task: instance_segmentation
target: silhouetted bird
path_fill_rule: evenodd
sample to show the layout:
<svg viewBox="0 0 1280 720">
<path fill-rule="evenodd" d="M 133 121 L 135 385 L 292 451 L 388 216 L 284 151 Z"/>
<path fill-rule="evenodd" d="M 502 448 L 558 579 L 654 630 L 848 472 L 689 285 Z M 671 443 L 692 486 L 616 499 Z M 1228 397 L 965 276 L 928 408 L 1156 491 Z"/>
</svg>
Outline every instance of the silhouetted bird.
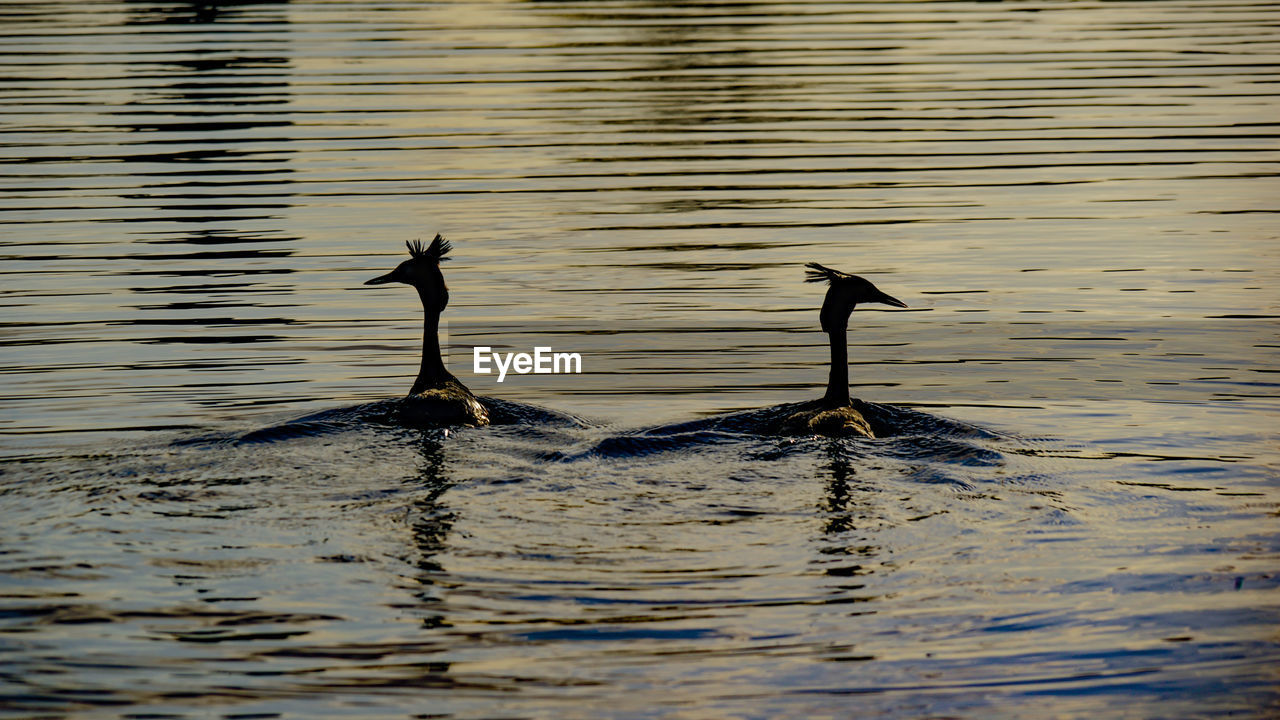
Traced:
<svg viewBox="0 0 1280 720">
<path fill-rule="evenodd" d="M 434 426 L 480 426 L 490 424 L 489 414 L 476 396 L 445 368 L 441 355 L 438 332 L 440 314 L 448 304 L 449 295 L 439 264 L 447 259 L 452 246 L 438 233 L 429 246 L 424 248 L 419 240 L 406 243 L 411 256 L 389 273 L 366 281 L 365 286 L 397 282 L 411 285 L 418 291 L 424 310 L 424 330 L 420 371 L 407 397 L 400 408 L 400 420 L 411 424 Z"/>
<path fill-rule="evenodd" d="M 866 279 L 809 262 L 806 281 L 830 283 L 820 314 L 821 328 L 830 335 L 831 364 L 827 393 L 820 399 L 780 404 L 758 409 L 742 410 L 688 421 L 662 425 L 616 435 L 598 443 L 584 454 L 606 456 L 637 456 L 683 449 L 696 445 L 722 442 L 735 435 L 811 435 L 867 437 L 890 437 L 903 435 L 958 434 L 969 436 L 982 432 L 976 428 L 911 410 L 853 399 L 849 396 L 847 358 L 847 322 L 856 304 L 874 302 L 905 308 L 906 304 L 882 292 Z"/>
<path fill-rule="evenodd" d="M 871 426 L 852 402 L 848 387 L 847 322 L 857 303 L 880 303 L 902 308 L 907 307 L 905 303 L 881 291 L 866 279 L 829 268 L 816 263 L 807 263 L 806 282 L 827 282 L 829 286 L 820 313 L 821 328 L 830 336 L 831 360 L 830 373 L 826 393 L 820 401 L 805 404 L 801 409 L 783 420 L 777 431 L 788 434 L 818 434 L 832 436 L 856 435 L 874 437 Z"/>
</svg>

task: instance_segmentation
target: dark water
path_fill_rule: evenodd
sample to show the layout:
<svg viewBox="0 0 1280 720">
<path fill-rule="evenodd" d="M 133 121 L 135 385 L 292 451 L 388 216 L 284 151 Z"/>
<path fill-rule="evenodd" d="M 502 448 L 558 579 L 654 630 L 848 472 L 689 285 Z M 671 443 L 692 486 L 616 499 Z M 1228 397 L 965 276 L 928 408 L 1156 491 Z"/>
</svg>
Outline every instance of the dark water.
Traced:
<svg viewBox="0 0 1280 720">
<path fill-rule="evenodd" d="M 1045 2 L 1017 3 L 160 3 L 0 4 L 0 536 L 0 715 L 19 717 L 1158 717 L 1270 717 L 1280 711 L 1280 444 L 1277 437 L 1280 9 L 1253 2 Z M 572 412 L 587 421 L 428 432 L 363 421 L 353 409 L 403 394 L 416 370 L 421 311 L 408 288 L 360 286 L 402 259 L 404 241 L 442 231 L 455 243 L 446 326 L 451 370 L 480 394 Z M 874 441 L 766 437 L 705 424 L 657 434 L 643 429 L 819 396 L 828 356 L 816 319 L 822 289 L 801 282 L 809 260 L 867 275 L 911 310 L 857 309 L 849 331 L 853 393 L 917 418 L 907 431 Z M 581 353 L 583 374 L 496 376 L 471 372 L 472 347 Z"/>
</svg>

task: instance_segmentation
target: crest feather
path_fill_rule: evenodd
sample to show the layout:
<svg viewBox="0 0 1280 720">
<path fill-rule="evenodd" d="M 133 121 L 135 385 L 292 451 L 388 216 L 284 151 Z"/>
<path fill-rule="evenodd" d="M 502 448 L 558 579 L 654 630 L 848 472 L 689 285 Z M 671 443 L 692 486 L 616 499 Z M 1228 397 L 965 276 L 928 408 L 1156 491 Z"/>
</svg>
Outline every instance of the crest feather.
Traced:
<svg viewBox="0 0 1280 720">
<path fill-rule="evenodd" d="M 830 283 L 843 279 L 854 277 L 846 273 L 830 268 L 824 266 L 815 262 L 806 263 L 805 267 L 807 268 L 805 282 L 815 283 L 824 281 Z"/>
<path fill-rule="evenodd" d="M 453 247 L 441 234 L 437 234 L 429 246 L 424 247 L 420 240 L 406 241 L 406 245 L 411 256 L 416 259 L 429 260 L 438 263 L 449 259 L 447 255 Z"/>
</svg>

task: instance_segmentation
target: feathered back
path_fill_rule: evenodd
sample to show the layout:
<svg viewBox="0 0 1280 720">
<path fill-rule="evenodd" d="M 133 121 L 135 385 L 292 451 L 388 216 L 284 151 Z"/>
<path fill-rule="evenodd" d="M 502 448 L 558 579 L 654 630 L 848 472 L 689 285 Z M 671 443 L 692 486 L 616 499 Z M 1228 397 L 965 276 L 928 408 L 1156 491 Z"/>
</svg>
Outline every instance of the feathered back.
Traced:
<svg viewBox="0 0 1280 720">
<path fill-rule="evenodd" d="M 407 241 L 406 245 L 411 256 L 416 259 L 432 261 L 438 263 L 449 259 L 447 255 L 452 249 L 451 244 L 441 234 L 436 234 L 430 245 L 424 248 L 420 240 Z"/>
<path fill-rule="evenodd" d="M 824 266 L 815 262 L 809 262 L 804 266 L 807 268 L 805 282 L 815 283 L 820 282 L 824 282 L 832 283 L 838 280 L 853 278 L 849 274 L 830 268 Z"/>
</svg>

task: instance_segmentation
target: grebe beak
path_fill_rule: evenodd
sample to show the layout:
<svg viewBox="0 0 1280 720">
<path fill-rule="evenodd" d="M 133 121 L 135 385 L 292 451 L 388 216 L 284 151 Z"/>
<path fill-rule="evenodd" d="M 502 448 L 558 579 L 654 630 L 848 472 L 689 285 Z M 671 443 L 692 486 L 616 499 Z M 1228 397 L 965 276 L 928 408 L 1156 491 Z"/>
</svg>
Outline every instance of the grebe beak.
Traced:
<svg viewBox="0 0 1280 720">
<path fill-rule="evenodd" d="M 870 302 L 876 302 L 901 308 L 907 308 L 908 306 L 903 302 L 882 292 L 878 296 Z"/>
</svg>

